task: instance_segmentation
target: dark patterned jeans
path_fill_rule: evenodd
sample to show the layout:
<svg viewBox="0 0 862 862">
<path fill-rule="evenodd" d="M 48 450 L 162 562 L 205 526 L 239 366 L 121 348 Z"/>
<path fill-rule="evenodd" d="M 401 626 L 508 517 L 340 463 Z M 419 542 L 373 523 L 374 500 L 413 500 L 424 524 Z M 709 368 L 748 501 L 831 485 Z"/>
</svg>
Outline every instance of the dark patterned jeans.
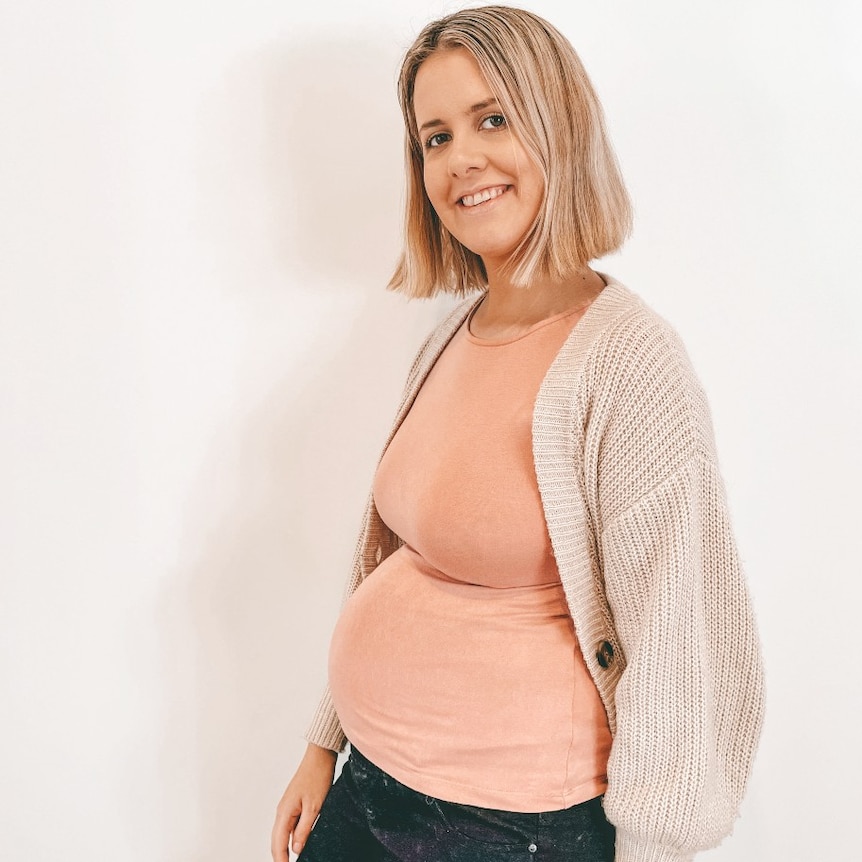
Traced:
<svg viewBox="0 0 862 862">
<path fill-rule="evenodd" d="M 604 815 L 600 797 L 563 810 L 540 813 L 517 813 L 446 802 L 411 790 L 375 766 L 352 747 L 350 755 L 325 802 L 299 862 L 613 862 L 615 831 Z"/>
</svg>

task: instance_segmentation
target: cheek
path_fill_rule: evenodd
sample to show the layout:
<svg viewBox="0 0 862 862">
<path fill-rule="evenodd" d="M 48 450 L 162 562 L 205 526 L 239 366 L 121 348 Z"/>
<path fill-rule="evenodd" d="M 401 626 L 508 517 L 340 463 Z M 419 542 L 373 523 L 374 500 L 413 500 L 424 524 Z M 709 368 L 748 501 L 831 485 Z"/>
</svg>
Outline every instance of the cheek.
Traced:
<svg viewBox="0 0 862 862">
<path fill-rule="evenodd" d="M 509 169 L 512 175 L 516 177 L 520 188 L 521 198 L 530 208 L 538 211 L 544 201 L 545 193 L 545 183 L 541 168 L 534 162 L 522 146 L 518 145 L 508 151 Z"/>
<path fill-rule="evenodd" d="M 534 172 L 530 179 L 530 190 L 529 194 L 532 207 L 538 213 L 544 203 L 545 193 L 545 187 L 544 180 L 539 172 Z"/>
<path fill-rule="evenodd" d="M 445 189 L 440 177 L 438 169 L 432 164 L 426 162 L 423 169 L 423 178 L 426 194 L 435 208 L 445 200 Z"/>
</svg>

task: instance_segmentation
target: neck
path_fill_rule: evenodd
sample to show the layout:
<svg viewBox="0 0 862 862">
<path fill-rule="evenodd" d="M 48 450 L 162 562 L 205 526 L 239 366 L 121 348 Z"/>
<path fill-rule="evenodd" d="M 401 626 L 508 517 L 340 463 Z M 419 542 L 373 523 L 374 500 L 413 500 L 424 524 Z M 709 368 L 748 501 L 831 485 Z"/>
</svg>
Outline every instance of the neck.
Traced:
<svg viewBox="0 0 862 862">
<path fill-rule="evenodd" d="M 471 325 L 474 334 L 486 337 L 501 337 L 516 336 L 538 322 L 563 312 L 587 307 L 605 286 L 603 279 L 587 266 L 583 270 L 564 282 L 559 282 L 548 279 L 540 279 L 525 287 L 514 286 L 509 279 L 501 276 L 499 272 L 489 272 L 487 296 L 475 313 Z"/>
</svg>

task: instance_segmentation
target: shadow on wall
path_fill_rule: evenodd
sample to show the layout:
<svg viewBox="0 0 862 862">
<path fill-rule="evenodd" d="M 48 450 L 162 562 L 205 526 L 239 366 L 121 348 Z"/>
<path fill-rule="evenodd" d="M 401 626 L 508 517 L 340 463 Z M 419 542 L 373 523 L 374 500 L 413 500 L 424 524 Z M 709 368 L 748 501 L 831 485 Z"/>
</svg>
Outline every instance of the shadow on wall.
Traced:
<svg viewBox="0 0 862 862">
<path fill-rule="evenodd" d="M 281 273 L 299 273 L 316 284 L 360 279 L 373 274 L 376 289 L 389 278 L 400 238 L 403 177 L 403 131 L 396 93 L 397 53 L 367 42 L 318 43 L 307 41 L 275 45 L 261 54 L 242 58 L 204 109 L 203 121 L 209 137 L 202 144 L 196 166 L 200 180 L 200 214 L 213 245 L 242 243 L 251 252 L 276 264 Z"/>
<path fill-rule="evenodd" d="M 295 172 L 298 195 L 292 201 L 293 228 L 285 246 L 309 268 L 355 278 L 357 260 L 376 260 L 400 235 L 400 203 L 403 180 L 403 136 L 401 116 L 396 101 L 395 70 L 397 60 L 372 45 L 349 45 L 305 46 L 291 52 L 282 74 L 290 104 L 276 117 L 281 118 L 273 136 L 284 143 L 284 151 L 277 149 L 274 159 L 286 158 Z M 384 254 L 387 279 L 394 256 Z"/>
<path fill-rule="evenodd" d="M 203 108 L 199 206 L 200 236 L 212 253 L 218 291 L 231 295 L 244 312 L 267 296 L 266 310 L 291 321 L 299 295 L 328 283 L 348 283 L 361 302 L 346 304 L 354 320 L 347 336 L 293 358 L 275 387 L 220 429 L 200 429 L 210 455 L 185 508 L 184 541 L 176 571 L 164 593 L 158 624 L 162 633 L 164 695 L 169 704 L 162 751 L 160 821 L 175 840 L 164 862 L 227 862 L 268 858 L 268 838 L 276 803 L 305 746 L 301 737 L 325 680 L 326 651 L 378 449 L 393 412 L 411 354 L 439 312 L 433 304 L 405 315 L 403 303 L 382 291 L 400 239 L 401 131 L 394 90 L 395 59 L 371 44 L 288 44 L 243 60 Z M 239 394 L 255 389 L 251 361 L 262 338 L 274 339 L 271 321 L 262 321 L 259 307 L 243 339 L 249 362 L 239 361 Z"/>
</svg>

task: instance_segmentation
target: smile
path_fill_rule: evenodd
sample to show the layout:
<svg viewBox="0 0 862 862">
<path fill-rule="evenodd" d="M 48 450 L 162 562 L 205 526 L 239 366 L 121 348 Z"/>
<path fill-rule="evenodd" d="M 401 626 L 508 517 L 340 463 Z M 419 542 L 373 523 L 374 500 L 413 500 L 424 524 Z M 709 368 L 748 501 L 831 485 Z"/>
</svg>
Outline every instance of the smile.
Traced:
<svg viewBox="0 0 862 862">
<path fill-rule="evenodd" d="M 503 185 L 484 189 L 474 194 L 464 196 L 459 199 L 459 203 L 465 207 L 469 208 L 477 206 L 500 196 L 508 190 L 509 186 Z"/>
</svg>

